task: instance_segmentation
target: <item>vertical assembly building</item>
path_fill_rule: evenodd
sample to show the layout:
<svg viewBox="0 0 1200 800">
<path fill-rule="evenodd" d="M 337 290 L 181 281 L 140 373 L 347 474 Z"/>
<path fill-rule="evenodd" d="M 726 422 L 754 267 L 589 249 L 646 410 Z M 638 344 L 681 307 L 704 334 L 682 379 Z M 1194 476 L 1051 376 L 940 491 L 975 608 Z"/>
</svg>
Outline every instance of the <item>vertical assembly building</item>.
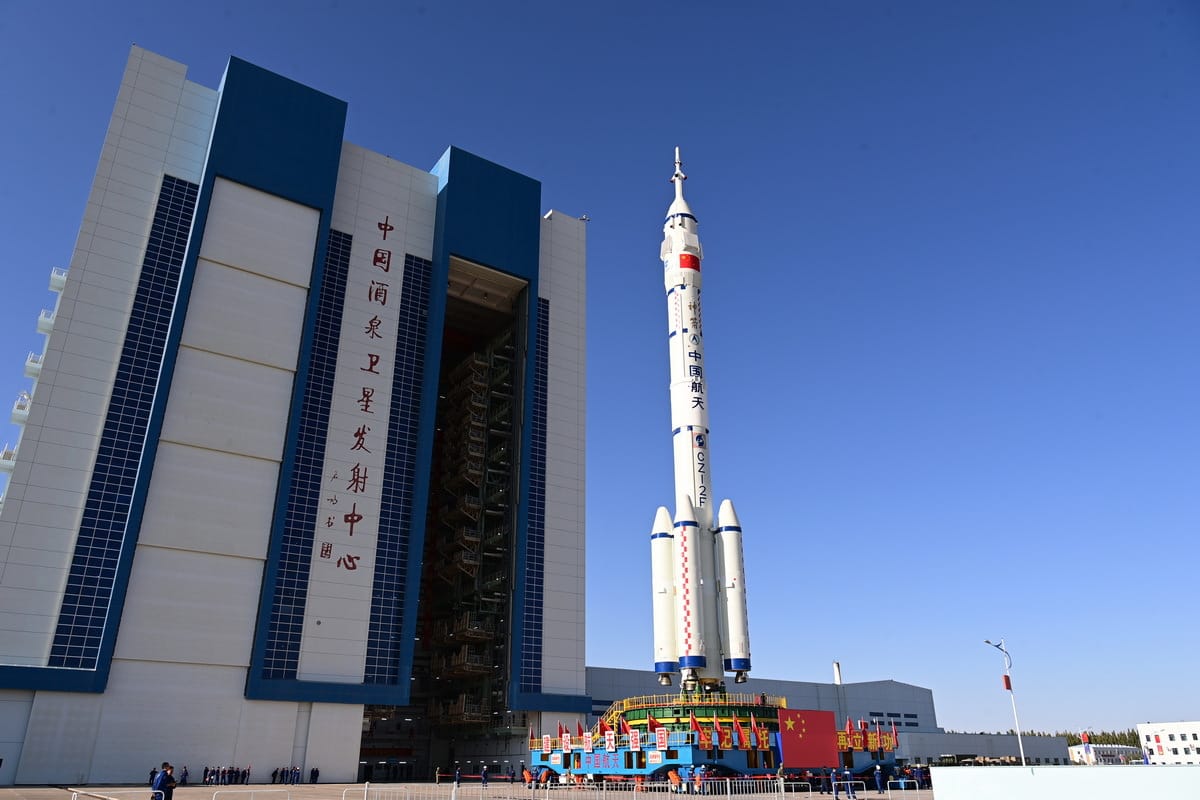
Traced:
<svg viewBox="0 0 1200 800">
<path fill-rule="evenodd" d="M 183 66 L 135 47 L 127 64 L 69 270 L 51 273 L 60 300 L 37 320 L 47 345 L 25 365 L 33 382 L 13 409 L 23 434 L 0 458 L 8 477 L 0 525 L 0 784 L 135 782 L 152 763 L 252 765 L 258 779 L 277 766 L 319 767 L 323 781 L 424 777 L 439 763 L 525 756 L 529 726 L 542 730 L 541 714 L 572 721 L 589 713 L 584 664 L 584 437 L 585 223 L 557 212 L 542 214 L 539 182 L 453 147 L 427 172 L 343 141 L 346 103 L 234 58 L 217 90 L 187 82 Z"/>
</svg>

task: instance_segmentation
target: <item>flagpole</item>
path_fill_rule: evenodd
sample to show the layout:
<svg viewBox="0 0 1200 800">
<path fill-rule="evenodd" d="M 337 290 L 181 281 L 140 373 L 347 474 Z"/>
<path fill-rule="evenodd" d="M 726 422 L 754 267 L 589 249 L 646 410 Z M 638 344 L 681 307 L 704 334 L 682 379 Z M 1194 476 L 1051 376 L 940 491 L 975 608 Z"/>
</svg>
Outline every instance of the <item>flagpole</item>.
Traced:
<svg viewBox="0 0 1200 800">
<path fill-rule="evenodd" d="M 1004 639 L 1001 638 L 999 644 L 994 643 L 989 640 L 985 640 L 985 643 L 994 647 L 1000 651 L 1003 655 L 1005 660 L 1005 672 L 1004 679 L 1005 687 L 1009 692 L 1012 705 L 1017 738 L 1021 761 L 1022 766 L 1026 766 L 1026 762 L 1015 700 L 1015 695 L 1012 688 L 1011 675 L 1012 658 L 1004 646 Z"/>
</svg>

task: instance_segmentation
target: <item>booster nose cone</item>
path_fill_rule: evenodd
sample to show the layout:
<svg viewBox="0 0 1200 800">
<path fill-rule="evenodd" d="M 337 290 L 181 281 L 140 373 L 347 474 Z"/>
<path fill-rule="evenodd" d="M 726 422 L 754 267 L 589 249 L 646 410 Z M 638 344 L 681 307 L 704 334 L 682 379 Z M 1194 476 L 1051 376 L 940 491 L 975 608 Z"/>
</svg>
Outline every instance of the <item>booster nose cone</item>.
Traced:
<svg viewBox="0 0 1200 800">
<path fill-rule="evenodd" d="M 731 501 L 727 499 L 722 501 L 718 511 L 718 526 L 722 528 L 731 527 L 735 527 L 740 528 L 740 522 L 733 505 Z"/>
<path fill-rule="evenodd" d="M 696 523 L 696 511 L 690 497 L 686 494 L 680 494 L 677 499 L 676 507 L 675 524 L 685 522 L 695 527 Z"/>
<path fill-rule="evenodd" d="M 658 534 L 663 533 L 668 534 L 672 532 L 673 524 L 669 511 L 666 507 L 660 506 L 657 510 L 652 529 L 652 534 Z"/>
</svg>

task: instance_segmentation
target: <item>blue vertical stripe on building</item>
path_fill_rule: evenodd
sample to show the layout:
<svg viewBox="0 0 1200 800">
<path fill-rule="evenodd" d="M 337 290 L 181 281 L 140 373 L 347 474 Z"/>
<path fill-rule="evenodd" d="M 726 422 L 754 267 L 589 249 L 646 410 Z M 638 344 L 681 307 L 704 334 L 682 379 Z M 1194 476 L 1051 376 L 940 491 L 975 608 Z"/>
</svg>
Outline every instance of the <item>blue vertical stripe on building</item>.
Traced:
<svg viewBox="0 0 1200 800">
<path fill-rule="evenodd" d="M 198 192 L 197 185 L 166 175 L 163 179 L 104 424 L 47 666 L 96 670 L 120 559 L 130 559 L 137 537 L 126 535 L 136 479 L 146 442 L 147 430 Z"/>
<path fill-rule="evenodd" d="M 352 242 L 350 235 L 331 229 L 312 342 L 310 367 L 304 392 L 292 474 L 271 605 L 262 675 L 263 679 L 296 679 L 314 538 L 316 528 L 331 404 Z"/>
<path fill-rule="evenodd" d="M 432 262 L 406 254 L 403 281 L 404 286 L 399 313 L 386 455 L 364 678 L 364 683 L 393 685 L 407 679 L 410 670 L 415 631 L 404 631 L 405 601 L 409 582 L 408 573 L 416 468 L 416 453 L 420 418 L 421 388 L 426 352 L 426 322 L 429 308 Z"/>
<path fill-rule="evenodd" d="M 541 692 L 542 676 L 544 597 L 547 414 L 549 318 L 549 300 L 537 298 L 532 418 L 526 551 L 525 589 L 521 623 L 522 629 L 519 685 L 522 692 L 532 693 Z"/>
</svg>

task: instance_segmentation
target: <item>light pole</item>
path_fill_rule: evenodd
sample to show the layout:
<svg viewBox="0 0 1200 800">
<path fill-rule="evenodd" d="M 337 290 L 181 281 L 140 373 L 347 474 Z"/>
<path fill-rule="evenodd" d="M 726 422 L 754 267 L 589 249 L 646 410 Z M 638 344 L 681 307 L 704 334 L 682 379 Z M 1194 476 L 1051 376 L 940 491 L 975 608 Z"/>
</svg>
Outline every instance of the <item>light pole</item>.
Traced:
<svg viewBox="0 0 1200 800">
<path fill-rule="evenodd" d="M 1022 766 L 1026 766 L 1026 762 L 1015 700 L 1015 696 L 1013 692 L 1011 678 L 1011 670 L 1012 660 L 1010 655 L 1004 646 L 1004 640 L 1002 637 L 998 644 L 986 639 L 985 643 L 997 649 L 1003 654 L 1005 661 L 1005 666 L 1004 683 L 1005 689 L 1009 691 L 1012 704 L 1018 744 Z"/>
</svg>

